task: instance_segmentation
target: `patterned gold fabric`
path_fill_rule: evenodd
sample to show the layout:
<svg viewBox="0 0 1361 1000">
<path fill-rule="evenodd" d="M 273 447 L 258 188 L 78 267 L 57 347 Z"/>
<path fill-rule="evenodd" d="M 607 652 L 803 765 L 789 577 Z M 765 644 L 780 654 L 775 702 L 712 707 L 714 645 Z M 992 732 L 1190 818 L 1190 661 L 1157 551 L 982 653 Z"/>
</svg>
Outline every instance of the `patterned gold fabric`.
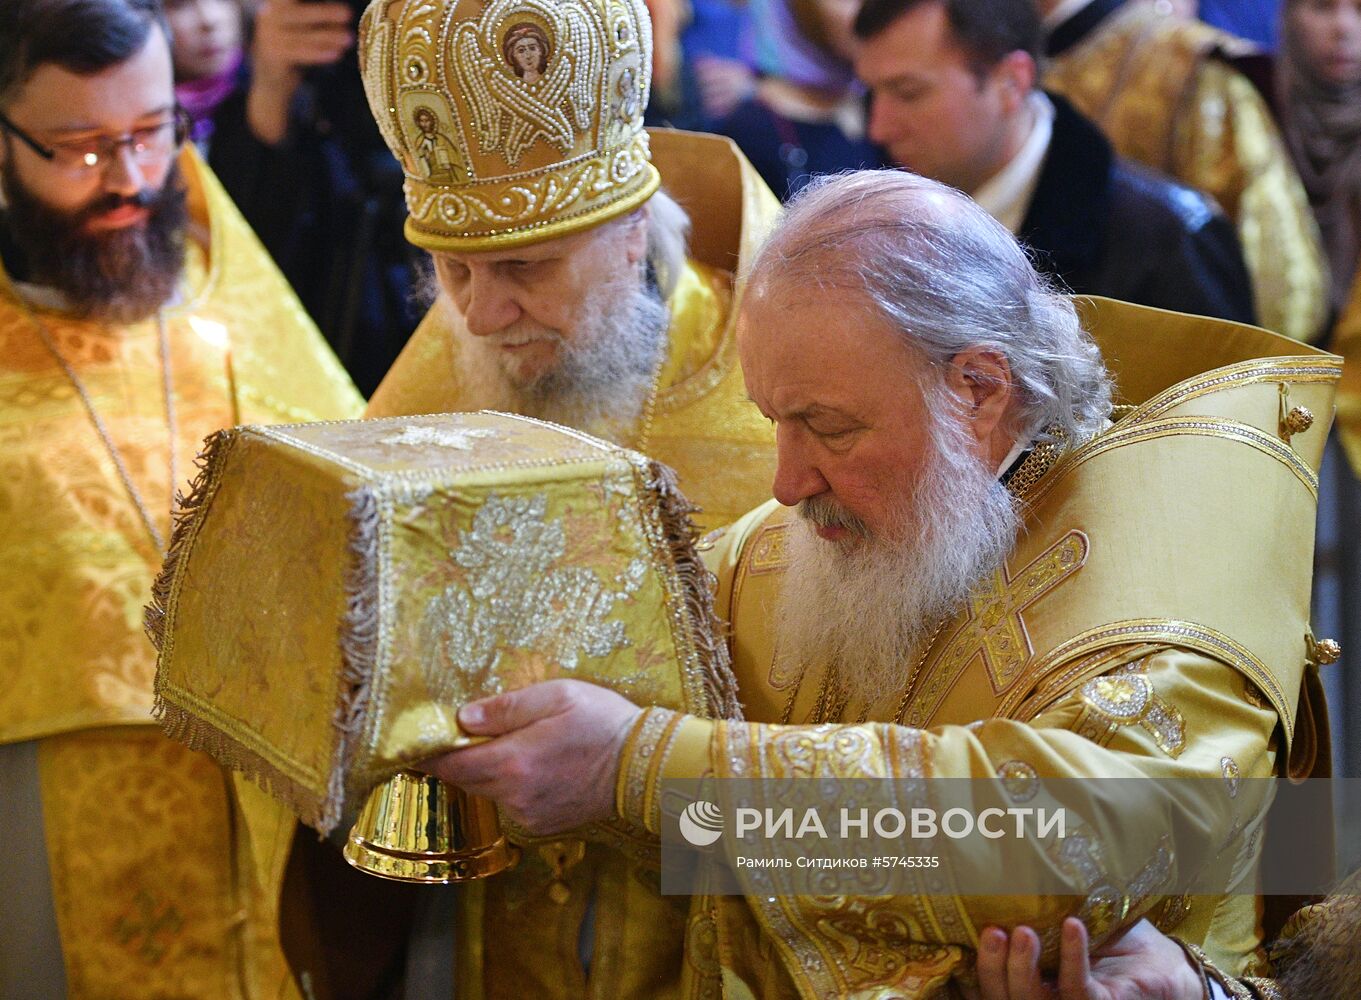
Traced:
<svg viewBox="0 0 1361 1000">
<path fill-rule="evenodd" d="M 1310 343 L 1322 335 L 1327 311 L 1327 270 L 1305 192 L 1265 103 L 1249 81 L 1219 57 L 1246 44 L 1204 24 L 1166 15 L 1157 4 L 1133 0 L 1099 24 L 1089 35 L 1048 62 L 1043 86 L 1064 96 L 1101 127 L 1121 154 L 1212 195 L 1236 224 L 1252 280 L 1258 317 L 1263 326 Z"/>
<path fill-rule="evenodd" d="M 242 429 L 216 436 L 190 498 L 148 616 L 161 648 L 156 687 L 168 729 L 263 783 L 313 826 L 329 831 L 344 809 L 401 765 L 447 750 L 461 736 L 453 713 L 472 697 L 556 676 L 573 676 L 610 685 L 639 703 L 680 706 L 705 715 L 737 714 L 726 654 L 709 614 L 708 579 L 690 543 L 683 502 L 653 462 L 579 433 L 527 418 L 474 413 Z M 557 841 L 527 842 L 520 867 L 463 892 L 459 941 L 474 952 L 458 971 L 486 982 L 487 995 L 512 995 L 529 981 L 518 967 L 537 968 L 551 986 L 570 996 L 582 908 L 593 895 L 601 909 L 591 995 L 653 996 L 679 972 L 676 952 L 683 910 L 657 894 L 654 842 L 624 824 Z M 291 820 L 282 810 L 258 803 L 250 808 L 248 866 L 277 902 Z M 542 967 L 549 952 L 563 958 L 561 968 Z M 459 995 L 482 995 L 465 983 Z M 649 960 L 629 958 L 636 945 Z"/>
<path fill-rule="evenodd" d="M 1268 946 L 1269 967 L 1257 970 L 1254 975 L 1237 979 L 1222 970 L 1200 949 L 1173 935 L 1209 979 L 1218 983 L 1232 1000 L 1300 1000 L 1345 995 L 1361 980 L 1361 952 L 1357 948 L 1361 933 L 1361 872 L 1352 872 L 1321 902 L 1304 906 L 1287 919 L 1279 935 Z"/>
<path fill-rule="evenodd" d="M 664 469 L 642 456 L 556 425 L 521 417 L 482 412 L 410 418 L 244 427 L 214 435 L 201 458 L 202 474 L 179 506 L 181 516 L 146 619 L 159 650 L 155 696 L 165 729 L 232 768 L 259 778 L 302 819 L 326 834 L 366 793 L 409 763 L 455 749 L 463 735 L 454 716 L 469 701 L 563 675 L 610 686 L 635 702 L 675 707 L 708 716 L 737 717 L 725 647 L 713 639 L 707 577 L 694 550 L 688 507 Z"/>
<path fill-rule="evenodd" d="M 643 115 L 649 99 L 652 70 L 652 26 L 643 0 L 468 0 L 435 4 L 418 0 L 374 0 L 360 21 L 360 63 L 372 111 L 386 142 L 404 168 L 408 212 L 406 234 L 413 243 L 431 250 L 476 251 L 533 242 L 589 228 L 641 205 L 658 187 L 658 173 L 650 164 Z"/>
<path fill-rule="evenodd" d="M 669 193 L 692 213 L 691 260 L 670 302 L 669 354 L 662 371 L 653 422 L 642 448 L 677 471 L 686 496 L 702 508 L 696 522 L 707 529 L 726 524 L 768 497 L 774 470 L 773 432 L 747 397 L 736 353 L 733 272 L 745 267 L 779 211 L 777 202 L 736 147 L 724 138 L 661 130 L 654 133 L 655 154 Z M 442 298 L 431 310 L 370 401 L 367 416 L 411 415 L 468 409 L 470 403 L 458 378 L 459 340 L 467 334 L 454 310 Z M 637 431 L 621 444 L 638 447 Z"/>
<path fill-rule="evenodd" d="M 695 519 L 705 530 L 726 524 L 768 497 L 774 469 L 773 432 L 746 396 L 735 350 L 734 272 L 744 269 L 779 211 L 778 203 L 733 144 L 717 137 L 660 130 L 652 133 L 653 154 L 669 193 L 692 214 L 691 260 L 671 300 L 670 344 L 646 452 L 677 470 L 685 495 L 703 509 Z M 686 904 L 659 894 L 655 839 L 629 823 L 591 831 L 590 837 L 532 848 L 516 869 L 462 891 L 457 930 L 458 996 L 510 1000 L 531 993 L 542 998 L 666 998 L 678 994 Z M 469 404 L 458 380 L 458 317 L 443 303 L 436 303 L 370 402 L 369 417 L 465 410 Z M 577 957 L 580 927 L 587 900 L 593 898 L 596 923 L 589 981 Z M 292 818 L 280 810 L 274 826 L 261 829 L 260 840 L 275 844 L 285 840 Z M 281 881 L 285 859 L 276 855 L 260 876 L 275 885 Z"/>
<path fill-rule="evenodd" d="M 1272 967 L 1287 1000 L 1302 1000 L 1306 997 L 1335 995 L 1344 992 L 1361 979 L 1361 955 L 1356 948 L 1361 935 L 1361 872 L 1354 871 L 1339 883 L 1322 902 L 1304 907 L 1291 916 L 1269 950 Z M 1260 980 L 1251 984 L 1268 996 Z"/>
<path fill-rule="evenodd" d="M 275 996 L 285 983 L 276 950 L 267 957 L 274 983 L 267 989 L 247 985 L 254 973 L 240 962 L 248 933 L 227 847 L 235 809 L 221 773 L 203 758 L 178 749 L 150 728 L 155 655 L 141 630 L 141 610 L 161 559 L 81 401 L 37 334 L 33 316 L 0 273 L 0 701 L 0 741 L 41 740 L 42 785 L 54 883 L 72 998 L 158 996 Z M 207 243 L 190 245 L 185 301 L 166 310 L 177 421 L 177 439 L 168 441 L 155 321 L 115 329 L 40 309 L 35 312 L 85 386 L 161 531 L 169 536 L 169 446 L 175 448 L 180 490 L 186 487 L 202 437 L 235 420 L 317 419 L 353 415 L 362 402 L 277 271 L 205 166 L 188 151 L 181 163 L 189 185 L 191 217 Z"/>
<path fill-rule="evenodd" d="M 750 513 L 716 541 L 709 560 L 720 578 L 718 610 L 731 616 L 734 662 L 747 723 L 711 722 L 654 711 L 643 721 L 621 764 L 617 808 L 630 821 L 659 830 L 658 782 L 671 777 L 995 777 L 1004 796 L 1035 777 L 1208 777 L 1238 792 L 1243 778 L 1312 771 L 1310 717 L 1299 705 L 1308 654 L 1306 637 L 1317 478 L 1326 426 L 1289 434 L 1281 417 L 1298 404 L 1327 413 L 1339 360 L 1258 329 L 1089 299 L 1081 305 L 1131 410 L 1021 490 L 1027 513 L 1024 530 L 1004 569 L 980 586 L 956 618 L 944 624 L 918 663 L 904 666 L 902 685 L 863 705 L 839 694 L 835 671 L 778 651 L 769 613 L 788 565 L 784 542 L 792 514 L 771 504 Z M 1168 899 L 1160 892 L 1171 871 L 1215 871 L 1230 886 L 1252 879 L 1261 845 L 1252 810 L 1240 799 L 1216 815 L 1197 814 L 1199 838 L 1170 839 L 1174 824 L 1119 822 L 1130 802 L 1108 803 L 1106 825 L 1085 830 L 1056 858 L 1043 843 L 1018 843 L 985 858 L 953 845 L 931 887 L 948 889 L 951 870 L 1006 872 L 1017 896 L 779 897 L 699 898 L 688 937 L 685 996 L 926 996 L 971 969 L 978 931 L 987 924 L 1036 926 L 1052 950 L 1062 917 L 1078 912 L 1098 938 L 1126 919 L 1148 911 L 1239 974 L 1259 945 L 1254 897 Z M 1059 863 L 1073 897 L 1026 896 L 1026 874 Z"/>
<path fill-rule="evenodd" d="M 240 821 L 226 775 L 208 758 L 177 745 L 149 727 L 123 727 L 69 733 L 42 740 L 39 757 L 45 827 L 70 998 L 109 1000 L 151 997 L 293 998 L 296 994 L 276 942 L 260 933 L 270 924 L 255 917 L 261 902 L 253 885 L 229 864 Z"/>
</svg>

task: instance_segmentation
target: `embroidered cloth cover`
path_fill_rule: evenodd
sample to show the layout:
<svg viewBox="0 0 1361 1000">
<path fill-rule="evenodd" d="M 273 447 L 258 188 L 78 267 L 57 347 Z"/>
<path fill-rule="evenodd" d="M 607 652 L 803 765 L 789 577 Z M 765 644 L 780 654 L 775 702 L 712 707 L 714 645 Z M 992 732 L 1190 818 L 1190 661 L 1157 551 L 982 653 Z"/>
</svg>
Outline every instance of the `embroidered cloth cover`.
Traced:
<svg viewBox="0 0 1361 1000">
<path fill-rule="evenodd" d="M 607 685 L 635 701 L 706 715 L 739 715 L 728 655 L 712 616 L 709 579 L 694 550 L 690 511 L 669 469 L 638 454 L 566 428 L 518 416 L 484 412 L 378 420 L 241 427 L 209 437 L 191 495 L 180 500 L 174 539 L 147 613 L 147 628 L 159 650 L 156 707 L 168 734 L 255 778 L 311 826 L 329 832 L 348 804 L 407 764 L 452 748 L 461 738 L 455 712 L 470 699 L 556 677 L 574 677 Z"/>
</svg>

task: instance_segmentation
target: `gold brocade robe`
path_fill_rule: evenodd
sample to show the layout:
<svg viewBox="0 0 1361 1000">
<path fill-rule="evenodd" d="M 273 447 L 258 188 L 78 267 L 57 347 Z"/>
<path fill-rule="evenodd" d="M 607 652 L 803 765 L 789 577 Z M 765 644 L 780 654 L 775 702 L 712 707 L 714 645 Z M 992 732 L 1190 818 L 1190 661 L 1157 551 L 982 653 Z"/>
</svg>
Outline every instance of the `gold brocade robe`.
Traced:
<svg viewBox="0 0 1361 1000">
<path fill-rule="evenodd" d="M 25 304 L 0 272 L 0 744 L 38 741 L 39 780 L 55 907 L 70 998 L 241 998 L 294 996 L 268 920 L 247 916 L 262 901 L 235 869 L 231 852 L 245 828 L 228 777 L 208 759 L 162 737 L 150 717 L 156 654 L 142 632 L 142 612 L 163 556 L 151 539 L 82 400 L 37 333 L 41 322 L 84 387 L 158 530 L 168 539 L 171 488 L 186 490 L 201 441 L 209 433 L 237 422 L 277 422 L 354 417 L 363 402 L 277 270 L 209 170 L 190 149 L 182 156 L 191 220 L 182 302 L 164 309 L 176 421 L 169 435 L 156 320 L 116 328 Z M 169 452 L 174 448 L 176 484 L 170 482 Z"/>
<path fill-rule="evenodd" d="M 530 844 L 516 869 L 460 888 L 454 929 L 456 996 L 473 1000 L 518 1000 L 522 998 L 664 998 L 677 994 L 688 900 L 659 896 L 656 839 L 625 823 L 593 830 L 589 841 L 566 839 Z M 654 419 L 643 450 L 677 470 L 682 491 L 703 510 L 695 519 L 706 529 L 727 523 L 768 497 L 774 469 L 774 432 L 747 397 L 735 345 L 734 273 L 743 270 L 779 212 L 778 202 L 728 139 L 663 130 L 652 133 L 652 151 L 666 190 L 692 214 L 691 259 L 672 297 L 668 356 L 662 369 Z M 456 315 L 438 304 L 415 334 L 370 402 L 367 416 L 412 415 L 465 409 L 457 373 Z M 323 861 L 305 830 L 293 848 L 292 873 L 307 865 L 332 866 L 330 875 L 313 877 L 319 895 L 333 894 L 342 875 L 333 852 Z M 357 944 L 334 940 L 322 931 L 318 943 L 289 944 L 297 973 L 327 962 L 314 956 Z M 277 885 L 285 879 L 289 835 L 279 830 L 259 835 L 280 849 L 261 876 Z M 590 906 L 593 944 L 588 977 L 579 958 L 582 930 Z M 313 976 L 317 982 L 344 981 L 332 967 Z M 374 945 L 374 961 L 356 961 L 362 968 L 387 958 L 383 946 Z M 421 889 L 398 888 L 409 900 L 419 896 Z"/>
<path fill-rule="evenodd" d="M 786 566 L 785 539 L 793 514 L 770 505 L 755 510 L 716 541 L 710 560 L 720 579 L 717 608 L 732 621 L 734 665 L 748 723 L 714 722 L 651 708 L 635 730 L 621 760 L 617 809 L 626 820 L 659 830 L 661 780 L 698 777 L 995 778 L 999 793 L 1039 777 L 1209 777 L 1229 783 L 1232 798 L 1243 778 L 1271 776 L 1287 758 L 1293 775 L 1312 773 L 1322 702 L 1307 639 L 1316 484 L 1339 359 L 1254 328 L 1093 299 L 1083 305 L 1129 410 L 1097 437 L 1055 460 L 1038 447 L 1008 484 L 1026 503 L 1024 528 L 1008 561 L 934 637 L 919 663 L 904 668 L 901 685 L 867 706 L 848 702 L 825 667 L 777 654 L 771 613 Z M 950 845 L 934 895 L 697 897 L 687 944 L 687 997 L 929 997 L 971 969 L 978 932 L 987 924 L 1035 926 L 1051 947 L 1063 916 L 1077 911 L 1097 938 L 1145 911 L 1237 973 L 1254 960 L 1260 937 L 1255 896 L 1171 897 L 1159 891 L 1170 871 L 1213 871 L 1228 886 L 1252 886 L 1260 845 L 1231 806 L 1209 815 L 1190 805 L 1192 837 L 1173 811 L 1157 824 L 1127 802 L 1106 802 L 1106 819 L 1066 839 L 1062 856 L 1040 841 L 1008 841 L 992 855 Z M 951 870 L 991 873 L 1016 896 L 949 896 Z M 1039 895 L 1027 888 L 1033 873 L 1057 864 L 1073 896 Z M 1308 430 L 1288 435 L 1281 418 L 1299 404 L 1323 416 Z"/>
<path fill-rule="evenodd" d="M 1307 343 L 1321 336 L 1326 319 L 1328 273 L 1307 197 L 1267 106 L 1249 80 L 1219 57 L 1247 44 L 1205 24 L 1163 14 L 1154 3 L 1130 0 L 1075 44 L 1047 62 L 1042 85 L 1063 96 L 1101 127 L 1119 153 L 1213 196 L 1235 223 L 1252 281 L 1258 318 L 1263 326 Z"/>
</svg>

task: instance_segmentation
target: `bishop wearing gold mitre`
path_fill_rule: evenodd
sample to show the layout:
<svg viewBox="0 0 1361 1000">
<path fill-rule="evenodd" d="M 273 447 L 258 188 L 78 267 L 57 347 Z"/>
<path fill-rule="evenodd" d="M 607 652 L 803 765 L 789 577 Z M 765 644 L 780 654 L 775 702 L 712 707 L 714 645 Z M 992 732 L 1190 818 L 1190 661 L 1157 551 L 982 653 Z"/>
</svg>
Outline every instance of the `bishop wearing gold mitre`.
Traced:
<svg viewBox="0 0 1361 1000">
<path fill-rule="evenodd" d="M 1308 615 L 1317 478 L 1340 360 L 1261 329 L 1101 300 L 1068 301 L 1045 286 L 1010 235 L 959 192 L 903 172 L 863 172 L 824 179 L 797 198 L 754 265 L 741 310 L 739 345 L 748 391 L 780 431 L 775 497 L 711 542 L 719 616 L 727 617 L 743 722 L 637 706 L 609 689 L 561 679 L 463 705 L 460 726 L 493 741 L 428 762 L 442 779 L 496 800 L 515 822 L 545 833 L 614 815 L 659 834 L 673 779 L 811 779 L 831 790 L 850 779 L 902 778 L 903 796 L 934 795 L 935 778 L 971 779 L 1007 801 L 1023 802 L 1048 778 L 1125 778 L 1120 795 L 1093 781 L 1071 793 L 1085 821 L 1062 836 L 962 843 L 895 896 L 843 887 L 807 896 L 762 890 L 754 875 L 739 895 L 697 896 L 687 929 L 683 997 L 945 997 L 968 972 L 983 927 L 1031 925 L 1052 941 L 1064 916 L 1081 915 L 1096 940 L 1146 913 L 1237 975 L 1254 962 L 1261 936 L 1255 877 L 1263 847 L 1260 790 L 1272 774 L 1305 777 L 1328 765 L 1319 669 L 1337 651 L 1309 634 Z M 990 871 L 997 896 L 950 888 Z M 1059 877 L 1062 889 L 1040 890 L 1041 874 Z"/>
<path fill-rule="evenodd" d="M 736 279 L 778 212 L 778 203 L 731 141 L 717 137 L 642 129 L 652 70 L 651 27 L 643 0 L 444 0 L 434 3 L 379 0 L 361 20 L 359 44 L 364 81 L 379 128 L 406 172 L 408 239 L 431 254 L 440 296 L 369 403 L 370 418 L 496 408 L 587 430 L 671 465 L 707 528 L 727 523 L 766 498 L 773 464 L 773 431 L 745 396 L 734 336 Z M 529 843 L 516 869 L 460 890 L 452 941 L 427 919 L 415 936 L 440 953 L 435 965 L 455 964 L 459 996 L 666 996 L 678 983 L 686 904 L 657 894 L 656 841 L 625 823 L 582 836 Z M 323 957 L 357 946 L 322 932 L 319 946 L 298 945 L 295 968 L 316 984 L 342 978 Z M 279 883 L 289 851 L 290 818 L 257 830 L 265 884 Z M 436 134 L 458 155 L 450 176 L 432 177 L 418 150 Z M 292 871 L 325 861 L 304 833 L 293 853 Z M 401 887 L 394 906 L 431 899 L 430 890 Z M 347 874 L 332 870 L 317 891 L 333 890 Z"/>
<path fill-rule="evenodd" d="M 1167 5 L 1146 0 L 1035 0 L 1045 19 L 1047 38 L 1043 86 L 1064 96 L 1102 128 L 1119 153 L 1212 195 L 1235 222 L 1253 284 L 1256 309 L 1262 325 L 1300 340 L 1313 341 L 1325 331 L 1328 275 L 1306 195 L 1265 101 L 1249 79 L 1229 62 L 1249 48 L 1248 44 L 1204 23 L 1171 15 Z"/>
<path fill-rule="evenodd" d="M 157 5 L 129 0 L 92 4 L 50 0 L 9 0 L 0 7 L 2 198 L 0 212 L 0 626 L 0 921 L 0 998 L 274 997 L 291 988 L 282 957 L 232 854 L 241 808 L 222 769 L 160 734 L 151 715 L 155 654 L 142 632 L 141 611 L 170 539 L 172 493 L 187 491 L 202 438 L 234 423 L 323 420 L 355 416 L 363 401 L 219 183 L 189 145 L 174 103 L 171 51 Z"/>
<path fill-rule="evenodd" d="M 406 173 L 408 239 L 431 254 L 439 291 L 437 301 L 370 401 L 368 417 L 492 409 L 534 416 L 588 431 L 653 456 L 675 468 L 705 527 L 724 525 L 765 497 L 772 456 L 771 430 L 745 397 L 733 337 L 735 279 L 778 211 L 777 202 L 732 142 L 719 137 L 642 129 L 652 65 L 651 28 L 645 5 L 628 0 L 443 2 L 373 4 L 360 25 L 363 78 L 380 128 Z M 416 148 L 434 130 L 459 150 L 458 182 L 430 178 Z"/>
</svg>

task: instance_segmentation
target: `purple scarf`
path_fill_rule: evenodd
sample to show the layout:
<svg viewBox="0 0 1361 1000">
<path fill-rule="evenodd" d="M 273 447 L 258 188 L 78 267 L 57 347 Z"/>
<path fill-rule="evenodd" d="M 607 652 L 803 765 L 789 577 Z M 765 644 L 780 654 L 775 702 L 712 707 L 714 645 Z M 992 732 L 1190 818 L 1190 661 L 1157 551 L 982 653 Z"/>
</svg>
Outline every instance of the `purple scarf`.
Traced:
<svg viewBox="0 0 1361 1000">
<path fill-rule="evenodd" d="M 220 105 L 235 92 L 239 84 L 238 73 L 244 58 L 244 49 L 240 49 L 227 68 L 218 74 L 176 84 L 175 91 L 177 101 L 187 112 L 191 120 L 190 140 L 201 147 L 208 141 L 214 129 L 213 114 Z"/>
</svg>

